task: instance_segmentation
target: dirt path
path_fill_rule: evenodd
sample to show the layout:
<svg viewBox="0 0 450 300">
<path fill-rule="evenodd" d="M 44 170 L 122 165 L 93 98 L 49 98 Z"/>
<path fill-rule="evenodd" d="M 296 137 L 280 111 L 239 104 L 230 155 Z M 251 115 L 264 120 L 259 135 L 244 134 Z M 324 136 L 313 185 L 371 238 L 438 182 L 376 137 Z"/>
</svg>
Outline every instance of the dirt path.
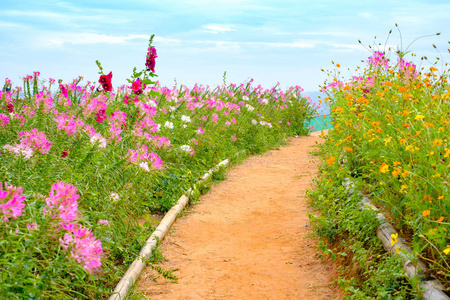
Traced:
<svg viewBox="0 0 450 300">
<path fill-rule="evenodd" d="M 334 273 L 332 266 L 318 259 L 317 242 L 307 236 L 311 231 L 308 222 L 305 190 L 311 186 L 312 179 L 317 173 L 317 159 L 309 154 L 316 142 L 320 143 L 321 139 L 316 136 L 293 138 L 288 146 L 246 160 L 243 164 L 233 168 L 228 174 L 228 179 L 213 187 L 210 192 L 201 197 L 199 204 L 193 207 L 190 213 L 178 219 L 171 231 L 162 243 L 161 250 L 168 261 L 163 264 L 165 269 L 179 269 L 173 273 L 179 278 L 178 284 L 160 278 L 155 282 L 156 273 L 148 267 L 141 276 L 137 288 L 149 299 L 327 299 L 337 299 L 335 287 L 330 284 Z"/>
</svg>

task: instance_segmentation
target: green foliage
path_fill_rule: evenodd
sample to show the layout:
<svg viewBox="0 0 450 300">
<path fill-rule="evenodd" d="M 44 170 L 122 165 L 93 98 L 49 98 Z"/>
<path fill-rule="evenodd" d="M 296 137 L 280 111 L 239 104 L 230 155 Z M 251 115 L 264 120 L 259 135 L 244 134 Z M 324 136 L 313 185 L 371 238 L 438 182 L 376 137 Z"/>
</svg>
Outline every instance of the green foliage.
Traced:
<svg viewBox="0 0 450 300">
<path fill-rule="evenodd" d="M 345 238 L 348 244 L 338 246 L 356 258 L 361 269 L 353 278 L 342 280 L 350 299 L 412 299 L 420 296 L 420 291 L 408 284 L 400 268 L 399 263 L 383 254 L 374 238 L 376 222 L 369 212 L 361 212 L 356 205 L 359 200 L 356 196 L 348 197 L 341 185 L 344 177 L 352 177 L 358 188 L 368 194 L 393 223 L 400 235 L 406 237 L 414 250 L 415 258 L 425 259 L 433 273 L 448 285 L 450 274 L 450 213 L 448 179 L 450 163 L 449 123 L 450 109 L 450 87 L 448 83 L 448 70 L 443 70 L 438 74 L 438 69 L 433 66 L 420 72 L 417 66 L 405 60 L 404 56 L 398 58 L 396 63 L 387 59 L 389 54 L 376 51 L 368 61 L 369 65 L 362 73 L 345 83 L 336 78 L 325 87 L 330 95 L 325 99 L 331 104 L 333 129 L 329 133 L 321 150 L 323 165 L 315 190 L 311 193 L 314 205 L 325 214 L 315 218 L 316 232 L 331 245 Z M 370 256 L 377 257 L 372 269 L 368 268 Z M 352 249 L 352 244 L 368 251 Z M 384 283 L 384 288 L 374 288 L 380 283 Z"/>
</svg>

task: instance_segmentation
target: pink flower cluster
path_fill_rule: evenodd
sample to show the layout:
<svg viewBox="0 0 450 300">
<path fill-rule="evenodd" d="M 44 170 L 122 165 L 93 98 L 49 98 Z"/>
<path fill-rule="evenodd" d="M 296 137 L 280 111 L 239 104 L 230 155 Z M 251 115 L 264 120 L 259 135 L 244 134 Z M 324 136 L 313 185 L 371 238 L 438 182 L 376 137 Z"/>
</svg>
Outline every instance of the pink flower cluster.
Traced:
<svg viewBox="0 0 450 300">
<path fill-rule="evenodd" d="M 405 81 L 410 79 L 414 80 L 416 79 L 418 74 L 416 70 L 416 65 L 411 62 L 406 61 L 402 58 L 398 58 L 397 60 L 398 68 L 399 72 L 404 74 Z"/>
<path fill-rule="evenodd" d="M 36 128 L 35 128 L 30 131 L 23 131 L 19 132 L 19 136 L 23 139 L 20 140 L 20 145 L 31 148 L 33 151 L 37 151 L 41 153 L 42 154 L 48 154 L 50 149 L 51 144 L 47 139 L 45 133 L 40 131 Z"/>
<path fill-rule="evenodd" d="M 77 262 L 83 264 L 84 269 L 91 273 L 96 270 L 101 266 L 101 256 L 103 251 L 102 246 L 100 241 L 94 237 L 92 231 L 76 223 L 72 223 L 70 224 L 62 224 L 61 226 L 68 232 L 64 234 L 64 237 L 59 240 L 64 250 L 70 249 L 70 254 Z"/>
<path fill-rule="evenodd" d="M 2 127 L 6 127 L 9 123 L 10 122 L 10 118 L 6 114 L 0 113 L 0 128 Z"/>
<path fill-rule="evenodd" d="M 379 51 L 375 51 L 372 56 L 369 57 L 367 61 L 368 65 L 374 67 L 374 68 L 381 67 L 385 69 L 388 69 L 389 66 L 388 61 L 385 57 L 383 52 Z"/>
<path fill-rule="evenodd" d="M 16 187 L 5 183 L 5 190 L 0 182 L 0 209 L 3 215 L 3 221 L 8 222 L 11 217 L 15 219 L 19 216 L 21 216 L 25 205 L 23 202 L 25 200 L 25 196 L 22 196 L 23 191 L 23 187 Z"/>
<path fill-rule="evenodd" d="M 74 116 L 70 116 L 70 117 L 63 113 L 61 113 L 56 116 L 53 120 L 57 122 L 58 126 L 58 129 L 63 130 L 64 130 L 67 135 L 72 135 L 78 132 L 79 129 L 83 127 L 84 123 L 81 119 L 77 118 L 75 122 Z"/>
<path fill-rule="evenodd" d="M 148 163 L 150 162 L 152 168 L 155 169 L 159 169 L 162 167 L 163 163 L 161 159 L 158 155 L 157 153 L 148 153 L 148 151 L 147 147 L 144 143 L 138 150 L 135 150 L 130 148 L 127 154 L 131 163 L 135 163 L 139 164 L 140 167 L 147 171 L 151 170 L 150 169 Z"/>
<path fill-rule="evenodd" d="M 45 133 L 35 128 L 31 131 L 23 131 L 19 132 L 19 136 L 22 138 L 19 143 L 13 146 L 9 145 L 4 145 L 3 149 L 4 148 L 14 153 L 23 155 L 27 159 L 31 158 L 34 152 L 37 151 L 43 154 L 48 154 L 51 144 L 47 139 Z"/>
<path fill-rule="evenodd" d="M 36 102 L 35 100 L 36 105 L 36 108 L 40 109 L 39 108 L 41 107 L 46 114 L 48 112 L 52 109 L 53 105 L 53 99 L 50 95 L 49 93 L 44 93 L 44 91 L 40 91 L 35 97 L 36 97 Z"/>
<path fill-rule="evenodd" d="M 59 240 L 64 250 L 70 249 L 71 256 L 78 262 L 83 264 L 84 268 L 91 273 L 101 266 L 101 259 L 102 249 L 101 242 L 94 237 L 92 232 L 86 228 L 73 221 L 78 217 L 78 203 L 79 195 L 77 195 L 77 189 L 75 186 L 61 182 L 57 182 L 51 186 L 50 196 L 46 200 L 46 204 L 49 210 L 53 213 L 52 218 L 58 218 L 62 221 L 59 225 L 68 232 L 64 234 L 64 237 Z M 44 209 L 44 213 L 48 210 Z"/>
<path fill-rule="evenodd" d="M 76 194 L 77 190 L 75 186 L 70 185 L 63 182 L 57 182 L 51 186 L 51 190 L 49 194 L 49 198 L 46 198 L 46 204 L 50 211 L 53 212 L 52 219 L 57 217 L 62 220 L 63 223 L 69 223 L 75 220 L 78 216 L 77 210 L 78 208 L 78 203 L 77 201 L 80 196 Z"/>
</svg>

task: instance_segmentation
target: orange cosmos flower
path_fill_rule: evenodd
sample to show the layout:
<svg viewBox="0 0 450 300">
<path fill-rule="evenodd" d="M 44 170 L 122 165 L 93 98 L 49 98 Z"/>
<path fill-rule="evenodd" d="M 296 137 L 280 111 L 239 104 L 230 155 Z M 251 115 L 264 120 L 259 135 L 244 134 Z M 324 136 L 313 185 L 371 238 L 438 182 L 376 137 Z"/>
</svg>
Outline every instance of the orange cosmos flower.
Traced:
<svg viewBox="0 0 450 300">
<path fill-rule="evenodd" d="M 335 161 L 335 157 L 333 156 L 332 156 L 326 161 L 328 165 L 332 165 Z"/>
</svg>

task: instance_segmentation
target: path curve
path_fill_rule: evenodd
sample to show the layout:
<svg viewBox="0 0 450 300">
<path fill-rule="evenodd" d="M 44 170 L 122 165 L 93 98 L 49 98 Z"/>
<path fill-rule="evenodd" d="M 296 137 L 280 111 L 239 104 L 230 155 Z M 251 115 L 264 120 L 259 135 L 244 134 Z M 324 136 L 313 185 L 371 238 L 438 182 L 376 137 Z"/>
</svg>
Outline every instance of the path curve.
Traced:
<svg viewBox="0 0 450 300">
<path fill-rule="evenodd" d="M 330 262 L 323 262 L 318 258 L 317 241 L 309 237 L 311 230 L 308 225 L 306 189 L 311 187 L 312 178 L 317 174 L 317 158 L 310 154 L 316 144 L 323 141 L 316 135 L 291 139 L 288 145 L 248 159 L 242 164 L 231 169 L 226 180 L 212 187 L 210 192 L 202 196 L 198 204 L 192 208 L 189 214 L 179 218 L 160 246 L 161 252 L 168 261 L 162 264 L 165 269 L 178 269 L 174 273 L 179 279 L 177 284 L 159 277 L 155 283 L 157 274 L 148 267 L 139 278 L 138 290 L 150 299 L 311 299 L 340 299 L 337 287 L 331 284 L 335 273 Z"/>
</svg>

